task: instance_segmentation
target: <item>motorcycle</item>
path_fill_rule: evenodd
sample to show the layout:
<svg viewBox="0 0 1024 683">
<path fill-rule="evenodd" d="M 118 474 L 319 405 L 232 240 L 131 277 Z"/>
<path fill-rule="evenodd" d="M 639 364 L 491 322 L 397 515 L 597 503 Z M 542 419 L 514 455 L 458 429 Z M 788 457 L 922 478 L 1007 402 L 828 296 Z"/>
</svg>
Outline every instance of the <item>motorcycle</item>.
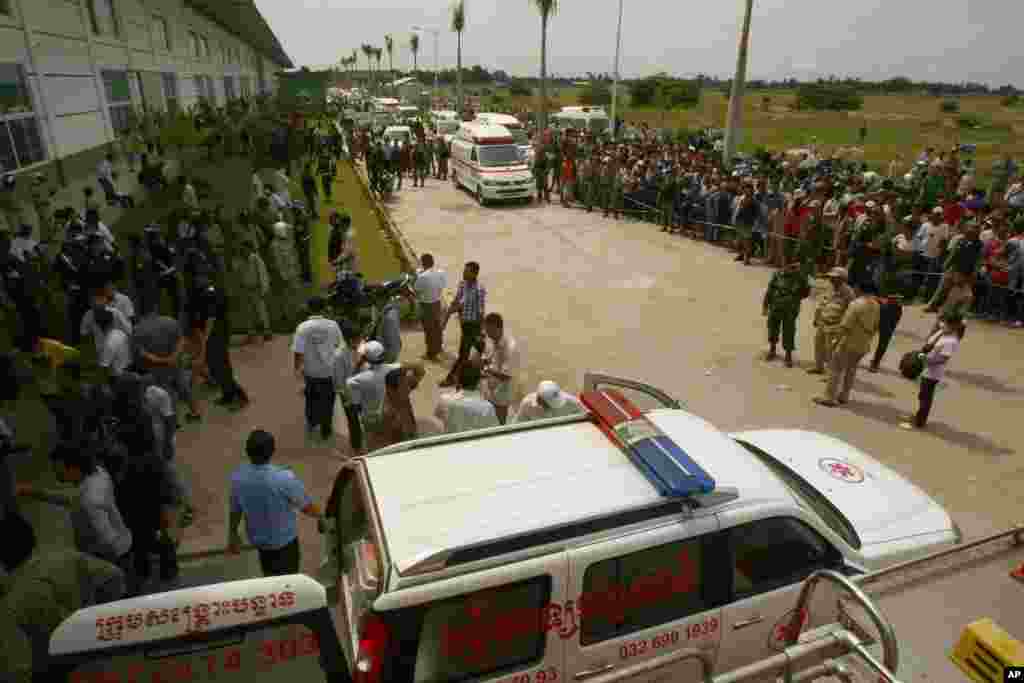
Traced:
<svg viewBox="0 0 1024 683">
<path fill-rule="evenodd" d="M 405 273 L 397 279 L 376 283 L 365 283 L 363 273 L 346 270 L 339 270 L 335 282 L 329 287 L 328 300 L 335 317 L 346 322 L 362 332 L 363 338 L 370 338 L 377 326 L 384 306 L 396 296 L 411 290 L 414 276 Z"/>
</svg>

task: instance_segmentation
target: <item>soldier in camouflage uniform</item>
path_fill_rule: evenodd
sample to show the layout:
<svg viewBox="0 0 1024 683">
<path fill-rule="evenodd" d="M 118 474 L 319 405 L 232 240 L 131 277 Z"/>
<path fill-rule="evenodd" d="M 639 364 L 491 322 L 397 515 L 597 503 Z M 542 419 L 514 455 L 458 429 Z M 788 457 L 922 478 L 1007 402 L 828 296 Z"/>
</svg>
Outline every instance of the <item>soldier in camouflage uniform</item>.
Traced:
<svg viewBox="0 0 1024 683">
<path fill-rule="evenodd" d="M 424 187 L 426 178 L 429 173 L 431 156 L 426 141 L 420 140 L 416 142 L 412 152 L 413 156 L 413 180 L 414 182 L 413 187 L 419 186 Z"/>
<path fill-rule="evenodd" d="M 799 262 L 793 262 L 775 273 L 770 281 L 763 300 L 762 314 L 767 317 L 769 341 L 769 350 L 764 360 L 773 360 L 777 357 L 776 348 L 781 330 L 786 367 L 793 367 L 792 353 L 795 348 L 796 323 L 800 310 L 801 301 L 810 294 L 810 284 Z"/>
<path fill-rule="evenodd" d="M 663 175 L 659 183 L 659 187 L 657 199 L 657 204 L 659 211 L 659 222 L 662 226 L 662 232 L 668 232 L 673 226 L 673 218 L 675 201 L 679 191 L 679 181 L 675 170 L 670 170 Z"/>
<path fill-rule="evenodd" d="M 617 159 L 612 158 L 610 162 L 610 168 L 608 180 L 608 201 L 609 211 L 614 219 L 621 219 L 624 205 L 624 196 L 625 178 L 621 168 Z"/>
</svg>

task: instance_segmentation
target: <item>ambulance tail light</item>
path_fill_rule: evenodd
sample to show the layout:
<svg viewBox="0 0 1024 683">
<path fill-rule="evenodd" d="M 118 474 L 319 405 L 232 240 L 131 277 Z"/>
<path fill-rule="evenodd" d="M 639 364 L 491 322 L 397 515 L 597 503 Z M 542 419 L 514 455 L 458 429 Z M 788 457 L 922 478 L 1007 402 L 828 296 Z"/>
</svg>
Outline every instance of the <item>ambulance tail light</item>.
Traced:
<svg viewBox="0 0 1024 683">
<path fill-rule="evenodd" d="M 355 683 L 383 683 L 383 669 L 389 642 L 387 627 L 385 623 L 379 616 L 369 613 L 363 618 L 359 631 L 360 635 L 359 646 L 355 666 Z"/>
</svg>

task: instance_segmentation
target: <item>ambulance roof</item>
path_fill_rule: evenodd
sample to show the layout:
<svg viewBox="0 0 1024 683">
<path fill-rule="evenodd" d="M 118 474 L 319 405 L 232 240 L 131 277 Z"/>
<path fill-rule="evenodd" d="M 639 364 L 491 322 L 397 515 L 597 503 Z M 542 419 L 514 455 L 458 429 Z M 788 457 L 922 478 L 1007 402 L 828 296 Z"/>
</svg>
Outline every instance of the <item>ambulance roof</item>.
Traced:
<svg viewBox="0 0 1024 683">
<path fill-rule="evenodd" d="M 514 139 L 508 129 L 501 125 L 497 125 L 480 121 L 462 123 L 457 136 L 462 139 L 483 145 L 514 144 Z"/>
<path fill-rule="evenodd" d="M 522 127 L 522 123 L 513 115 L 497 113 L 477 113 L 477 120 L 504 126 Z"/>
<path fill-rule="evenodd" d="M 668 502 L 657 491 L 626 454 L 593 423 L 586 421 L 507 433 L 366 458 L 366 467 L 371 481 L 389 554 L 400 574 L 445 551 L 524 534 L 541 529 Z M 792 496 L 765 466 L 707 421 L 682 410 L 655 410 L 646 415 L 722 486 L 738 488 L 741 496 L 793 502 Z"/>
<path fill-rule="evenodd" d="M 144 642 L 150 642 L 176 638 L 198 630 L 217 631 L 271 618 L 282 618 L 316 610 L 326 606 L 326 589 L 316 580 L 301 574 L 286 576 L 251 579 L 193 587 L 113 602 L 78 610 L 59 625 L 50 639 L 50 654 L 54 656 L 101 650 Z M 205 627 L 197 623 L 198 615 L 203 615 L 208 622 Z"/>
</svg>

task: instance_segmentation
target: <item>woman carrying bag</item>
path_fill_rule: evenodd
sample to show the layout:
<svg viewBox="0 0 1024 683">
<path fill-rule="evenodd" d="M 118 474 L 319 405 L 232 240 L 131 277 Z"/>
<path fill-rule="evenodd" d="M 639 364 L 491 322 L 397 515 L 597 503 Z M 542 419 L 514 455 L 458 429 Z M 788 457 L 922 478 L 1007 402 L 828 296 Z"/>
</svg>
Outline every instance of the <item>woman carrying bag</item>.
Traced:
<svg viewBox="0 0 1024 683">
<path fill-rule="evenodd" d="M 900 427 L 908 430 L 925 428 L 933 403 L 935 390 L 944 377 L 945 366 L 958 349 L 965 332 L 965 328 L 962 317 L 955 315 L 947 315 L 942 318 L 940 328 L 931 336 L 918 355 L 924 364 L 923 375 L 920 379 L 919 406 L 917 413 L 908 421 L 900 423 Z"/>
</svg>

